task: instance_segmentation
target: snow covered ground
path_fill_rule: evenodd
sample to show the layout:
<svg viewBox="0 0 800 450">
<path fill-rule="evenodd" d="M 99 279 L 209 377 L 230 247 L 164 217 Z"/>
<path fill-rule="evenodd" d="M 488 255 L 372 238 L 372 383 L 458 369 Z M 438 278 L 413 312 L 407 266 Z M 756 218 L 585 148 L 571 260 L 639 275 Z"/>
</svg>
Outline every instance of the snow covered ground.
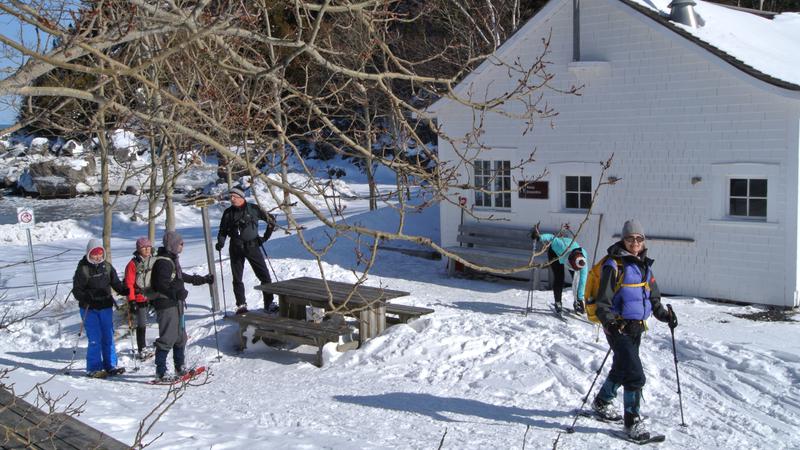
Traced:
<svg viewBox="0 0 800 450">
<path fill-rule="evenodd" d="M 209 383 L 189 389 L 156 425 L 151 436 L 163 433 L 153 448 L 387 449 L 402 448 L 437 448 L 444 432 L 443 449 L 523 448 L 548 448 L 571 421 L 605 354 L 608 345 L 596 341 L 593 325 L 571 316 L 564 323 L 549 312 L 550 292 L 534 292 L 534 312 L 522 315 L 528 292 L 522 284 L 448 277 L 443 263 L 385 251 L 371 274 L 369 284 L 412 292 L 399 302 L 434 308 L 437 312 L 407 325 L 392 326 L 361 349 L 339 354 L 326 347 L 324 368 L 313 367 L 313 350 L 303 347 L 289 351 L 272 349 L 259 342 L 240 354 L 235 351 L 237 325 L 217 317 L 221 358 L 218 362 L 207 286 L 190 287 L 187 327 L 191 338 L 187 351 L 189 363 L 210 366 Z M 653 430 L 668 436 L 661 448 L 800 449 L 800 343 L 798 322 L 755 322 L 733 316 L 759 309 L 719 304 L 693 298 L 669 298 L 681 320 L 676 335 L 686 428 L 680 426 L 680 413 L 669 328 L 655 321 L 643 341 L 641 352 L 648 380 L 642 409 Z M 117 349 L 129 373 L 111 381 L 83 377 L 86 338 L 78 340 L 79 322 L 76 301 L 65 300 L 76 263 L 82 257 L 89 235 L 99 235 L 98 220 L 71 220 L 38 225 L 35 249 L 39 280 L 51 296 L 60 281 L 55 304 L 37 316 L 0 333 L 0 366 L 18 368 L 10 374 L 18 393 L 55 374 L 45 389 L 87 403 L 80 419 L 124 442 L 133 442 L 140 420 L 163 398 L 166 387 L 144 384 L 155 375 L 152 360 L 133 373 L 136 362 L 128 358 L 130 339 L 117 340 Z M 7 292 L 0 305 L 16 315 L 36 308 L 28 265 L 10 265 L 27 257 L 25 238 L 11 225 L 0 226 L 0 292 Z M 266 246 L 279 280 L 302 276 L 319 276 L 318 268 L 293 237 L 278 230 Z M 561 434 L 558 449 L 632 448 L 608 433 L 615 426 L 579 418 L 575 434 Z M 198 210 L 183 206 L 178 214 L 179 230 L 187 241 L 182 260 L 185 272 L 207 273 Z M 145 227 L 117 216 L 112 243 L 114 266 L 121 272 Z M 328 256 L 323 267 L 331 280 L 354 281 L 355 255 L 352 241 L 343 241 Z M 397 222 L 391 207 L 369 212 L 364 200 L 347 200 L 347 219 L 369 226 L 390 227 Z M 438 240 L 438 210 L 432 209 L 411 216 L 408 227 Z M 71 375 L 62 375 L 77 342 L 77 363 Z M 316 221 L 306 218 L 310 236 L 325 239 Z M 230 268 L 225 268 L 227 306 L 233 303 Z M 260 307 L 260 293 L 248 292 L 250 307 Z M 245 285 L 258 284 L 249 267 L 245 269 Z M 364 194 L 365 185 L 349 184 L 353 193 Z M 214 208 L 210 217 L 216 226 L 222 209 Z M 157 328 L 148 327 L 148 343 L 156 338 Z M 658 275 L 658 250 L 654 247 L 655 271 Z"/>
</svg>

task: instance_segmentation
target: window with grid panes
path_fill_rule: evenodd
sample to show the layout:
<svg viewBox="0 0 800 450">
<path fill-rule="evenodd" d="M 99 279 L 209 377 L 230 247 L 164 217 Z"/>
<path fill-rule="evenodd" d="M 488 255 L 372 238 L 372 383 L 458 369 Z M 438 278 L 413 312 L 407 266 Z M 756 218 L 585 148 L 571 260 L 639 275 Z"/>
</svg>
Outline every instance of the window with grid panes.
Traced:
<svg viewBox="0 0 800 450">
<path fill-rule="evenodd" d="M 739 217 L 749 217 L 753 218 L 766 219 L 767 215 L 767 179 L 762 179 L 730 178 L 729 203 L 729 215 Z"/>
<path fill-rule="evenodd" d="M 511 180 L 510 161 L 497 161 L 477 160 L 474 162 L 475 174 L 475 207 L 506 208 L 511 208 Z"/>
<path fill-rule="evenodd" d="M 565 176 L 565 207 L 568 209 L 581 209 L 588 210 L 591 204 L 592 190 L 592 176 Z"/>
</svg>

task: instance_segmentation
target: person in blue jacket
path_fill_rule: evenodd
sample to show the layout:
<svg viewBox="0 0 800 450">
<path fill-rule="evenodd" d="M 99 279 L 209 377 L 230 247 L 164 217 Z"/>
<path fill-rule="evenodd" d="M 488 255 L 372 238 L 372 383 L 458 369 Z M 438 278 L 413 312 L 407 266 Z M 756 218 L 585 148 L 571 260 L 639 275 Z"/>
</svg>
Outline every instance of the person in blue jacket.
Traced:
<svg viewBox="0 0 800 450">
<path fill-rule="evenodd" d="M 639 408 L 646 379 L 639 353 L 641 337 L 646 328 L 646 322 L 651 314 L 674 329 L 678 324 L 674 311 L 661 303 L 661 295 L 651 268 L 653 260 L 648 258 L 643 227 L 637 220 L 628 220 L 623 226 L 622 239 L 608 248 L 608 256 L 602 268 L 598 293 L 596 301 L 597 316 L 602 325 L 608 342 L 613 353 L 612 366 L 607 378 L 592 403 L 592 409 L 601 418 L 612 421 L 623 419 L 625 431 L 631 439 L 641 441 L 651 437 L 640 415 Z M 623 387 L 624 414 L 622 418 L 613 405 L 619 387 Z"/>
<path fill-rule="evenodd" d="M 543 246 L 547 246 L 548 259 L 551 263 L 552 283 L 551 283 L 554 295 L 555 309 L 560 314 L 562 310 L 562 294 L 565 276 L 565 268 L 571 270 L 573 277 L 573 284 L 572 282 L 574 300 L 572 309 L 579 314 L 584 312 L 584 296 L 586 282 L 590 268 L 587 263 L 588 256 L 586 252 L 573 237 L 558 236 L 548 233 L 539 233 L 538 225 L 531 230 L 531 236 L 534 240 L 538 240 Z"/>
</svg>

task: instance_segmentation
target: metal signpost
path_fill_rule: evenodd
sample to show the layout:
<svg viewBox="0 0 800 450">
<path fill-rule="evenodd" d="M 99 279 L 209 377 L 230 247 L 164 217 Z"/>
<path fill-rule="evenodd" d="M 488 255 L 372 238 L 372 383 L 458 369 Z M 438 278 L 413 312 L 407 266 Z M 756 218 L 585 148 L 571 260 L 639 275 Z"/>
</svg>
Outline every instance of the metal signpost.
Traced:
<svg viewBox="0 0 800 450">
<path fill-rule="evenodd" d="M 26 230 L 30 261 L 33 269 L 33 277 L 37 300 L 40 299 L 39 289 L 33 251 L 32 240 L 30 229 L 34 227 L 35 223 L 35 217 L 33 209 L 25 207 L 18 207 L 17 210 L 18 225 Z"/>
<path fill-rule="evenodd" d="M 203 197 L 194 200 L 194 206 L 201 208 L 206 251 L 209 273 L 214 275 L 215 282 L 209 285 L 209 288 L 212 300 L 212 310 L 215 314 L 219 309 L 219 295 L 217 287 L 220 283 L 215 268 L 215 264 L 212 241 L 210 223 L 208 215 L 208 206 L 213 205 L 216 201 L 210 197 Z"/>
</svg>

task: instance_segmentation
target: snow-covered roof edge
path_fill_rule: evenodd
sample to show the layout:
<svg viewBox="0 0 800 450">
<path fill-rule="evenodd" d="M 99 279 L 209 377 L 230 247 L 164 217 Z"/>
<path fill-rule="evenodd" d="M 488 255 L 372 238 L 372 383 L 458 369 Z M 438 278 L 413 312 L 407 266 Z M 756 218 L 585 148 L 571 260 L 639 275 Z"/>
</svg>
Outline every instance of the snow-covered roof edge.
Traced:
<svg viewBox="0 0 800 450">
<path fill-rule="evenodd" d="M 776 87 L 793 91 L 800 91 L 800 85 L 779 79 L 771 75 L 758 70 L 751 66 L 709 43 L 690 33 L 653 9 L 644 6 L 632 0 L 618 0 L 622 3 L 630 7 L 686 39 L 696 44 L 729 64 L 739 70 L 753 77 L 761 80 Z M 741 14 L 750 14 L 752 13 L 738 10 Z"/>
</svg>

